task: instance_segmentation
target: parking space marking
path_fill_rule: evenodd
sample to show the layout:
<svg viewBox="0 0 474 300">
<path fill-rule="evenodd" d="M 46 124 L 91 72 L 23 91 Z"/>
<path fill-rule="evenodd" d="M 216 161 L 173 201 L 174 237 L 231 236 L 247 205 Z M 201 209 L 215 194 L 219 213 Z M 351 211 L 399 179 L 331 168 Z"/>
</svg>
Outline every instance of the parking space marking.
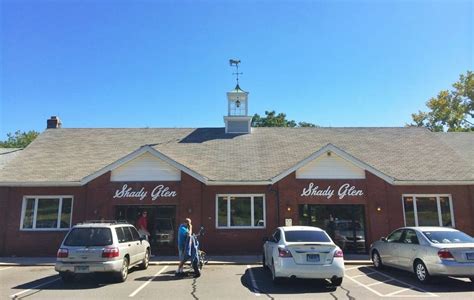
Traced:
<svg viewBox="0 0 474 300">
<path fill-rule="evenodd" d="M 430 292 L 421 288 L 412 285 L 406 282 L 397 279 L 391 276 L 376 270 L 372 268 L 366 267 L 372 270 L 372 272 L 361 275 L 349 276 L 344 276 L 346 277 L 354 282 L 359 285 L 369 290 L 375 294 L 381 297 L 408 297 L 406 298 L 413 297 L 439 297 L 439 295 Z M 394 281 L 408 287 L 388 294 L 382 294 L 370 287 L 375 285 L 385 283 L 383 282 L 378 282 L 367 285 L 362 283 L 354 278 L 359 277 L 366 275 L 375 274 L 375 273 L 390 279 L 384 282 Z M 424 295 L 400 295 L 398 294 L 409 290 L 418 291 L 424 292 Z"/>
<path fill-rule="evenodd" d="M 353 269 L 358 269 L 362 266 L 354 266 L 356 267 L 345 268 L 346 271 L 355 270 Z"/>
<path fill-rule="evenodd" d="M 137 294 L 144 288 L 153 280 L 164 271 L 167 269 L 167 266 L 165 266 L 154 275 L 150 278 L 138 288 L 127 297 L 133 297 Z"/>
<path fill-rule="evenodd" d="M 252 291 L 255 295 L 256 296 L 260 296 L 262 295 L 258 292 L 258 288 L 250 265 L 247 265 L 247 270 L 249 271 L 251 282 Z"/>
<path fill-rule="evenodd" d="M 21 295 L 33 290 L 50 284 L 59 280 L 61 279 L 59 277 L 57 278 L 33 287 L 29 289 L 16 293 L 17 294 L 10 295 L 10 298 L 15 299 L 17 299 L 19 295 Z"/>
<path fill-rule="evenodd" d="M 0 271 L 10 269 L 14 267 L 6 267 L 4 268 L 0 268 Z"/>
<path fill-rule="evenodd" d="M 381 281 L 369 284 L 366 285 L 368 286 L 372 286 L 388 282 L 393 281 L 392 279 L 388 279 L 390 280 Z"/>
</svg>

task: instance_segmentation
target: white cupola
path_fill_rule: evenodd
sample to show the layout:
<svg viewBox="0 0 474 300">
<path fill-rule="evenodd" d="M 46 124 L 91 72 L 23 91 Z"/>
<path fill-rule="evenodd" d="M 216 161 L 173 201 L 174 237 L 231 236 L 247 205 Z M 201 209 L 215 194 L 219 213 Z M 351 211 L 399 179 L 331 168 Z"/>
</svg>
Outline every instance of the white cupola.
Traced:
<svg viewBox="0 0 474 300">
<path fill-rule="evenodd" d="M 242 73 L 238 73 L 238 65 L 240 62 L 240 60 L 230 60 L 230 64 L 236 66 L 237 70 L 236 74 L 237 76 L 237 83 L 235 88 L 227 93 L 228 109 L 228 115 L 224 116 L 225 128 L 225 133 L 251 133 L 251 123 L 252 117 L 248 115 L 248 95 L 249 93 L 241 89 L 238 82 L 238 75 Z"/>
</svg>

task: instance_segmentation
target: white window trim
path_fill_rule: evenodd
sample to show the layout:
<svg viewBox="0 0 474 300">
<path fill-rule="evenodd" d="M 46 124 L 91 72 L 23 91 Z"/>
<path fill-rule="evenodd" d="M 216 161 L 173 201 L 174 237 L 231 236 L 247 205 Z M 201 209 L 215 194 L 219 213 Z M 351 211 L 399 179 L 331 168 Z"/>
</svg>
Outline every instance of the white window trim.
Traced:
<svg viewBox="0 0 474 300">
<path fill-rule="evenodd" d="M 23 197 L 20 224 L 20 231 L 68 231 L 72 226 L 72 221 L 74 202 L 74 197 L 71 195 L 43 195 L 39 196 L 33 195 L 27 195 Z M 59 222 L 56 228 L 36 228 L 38 205 L 39 199 L 59 199 L 58 216 L 58 221 L 59 221 L 62 213 L 62 204 L 64 198 L 71 198 L 71 210 L 69 224 L 69 228 L 60 228 L 61 222 Z M 24 219 L 26 211 L 27 199 L 34 199 L 33 224 L 33 228 L 23 228 Z"/>
<path fill-rule="evenodd" d="M 413 206 L 414 214 L 415 226 L 419 226 L 418 219 L 418 214 L 416 202 L 416 198 L 423 197 L 432 197 L 436 198 L 437 209 L 438 215 L 438 226 L 443 227 L 442 218 L 440 199 L 442 197 L 447 197 L 449 200 L 451 220 L 452 228 L 455 228 L 455 221 L 453 203 L 451 194 L 402 194 L 402 202 L 404 222 L 405 226 L 407 226 L 406 223 L 405 203 L 404 200 L 405 197 L 413 197 Z"/>
<path fill-rule="evenodd" d="M 217 229 L 224 229 L 229 230 L 236 229 L 266 229 L 266 203 L 265 194 L 216 194 L 215 203 L 215 225 Z M 231 211 L 230 198 L 232 197 L 250 197 L 251 201 L 251 216 L 252 226 L 230 226 Z M 263 216 L 264 226 L 255 226 L 254 221 L 254 197 L 263 197 Z M 227 198 L 227 226 L 219 226 L 218 221 L 218 201 L 219 197 L 223 197 Z"/>
</svg>

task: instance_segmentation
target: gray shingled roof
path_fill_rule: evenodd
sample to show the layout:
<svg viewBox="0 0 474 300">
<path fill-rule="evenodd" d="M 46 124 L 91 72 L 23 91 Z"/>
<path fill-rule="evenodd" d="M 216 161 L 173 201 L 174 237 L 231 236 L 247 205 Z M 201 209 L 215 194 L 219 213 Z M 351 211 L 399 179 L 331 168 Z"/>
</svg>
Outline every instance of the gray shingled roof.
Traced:
<svg viewBox="0 0 474 300">
<path fill-rule="evenodd" d="M 6 164 L 19 154 L 22 149 L 23 148 L 0 148 L 0 169 L 4 168 Z"/>
<path fill-rule="evenodd" d="M 0 172 L 0 182 L 76 182 L 127 155 L 144 145 L 150 145 L 163 154 L 212 181 L 257 181 L 268 180 L 291 168 L 301 161 L 328 144 L 332 144 L 375 169 L 397 180 L 418 181 L 474 181 L 474 167 L 466 161 L 467 157 L 452 149 L 440 136 L 425 129 L 409 127 L 407 128 L 253 128 L 251 135 L 224 134 L 224 128 L 171 129 L 155 128 L 128 129 L 49 129 L 44 132 Z"/>
<path fill-rule="evenodd" d="M 469 164 L 474 168 L 474 132 L 445 132 L 436 134 L 439 138 L 449 146 L 461 157 Z"/>
</svg>

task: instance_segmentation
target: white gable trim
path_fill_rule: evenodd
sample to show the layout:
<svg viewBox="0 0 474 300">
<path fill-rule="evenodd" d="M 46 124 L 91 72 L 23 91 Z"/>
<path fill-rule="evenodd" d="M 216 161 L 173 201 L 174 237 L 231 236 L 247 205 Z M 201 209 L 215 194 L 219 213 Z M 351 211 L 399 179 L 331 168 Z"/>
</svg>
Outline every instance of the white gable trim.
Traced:
<svg viewBox="0 0 474 300">
<path fill-rule="evenodd" d="M 379 171 L 367 164 L 354 157 L 348 153 L 335 146 L 331 144 L 328 144 L 319 150 L 314 153 L 291 168 L 274 177 L 271 180 L 273 184 L 277 182 L 308 163 L 313 160 L 328 152 L 332 152 L 344 159 L 363 169 L 368 171 L 381 178 L 392 185 L 394 182 L 394 178 L 393 178 Z"/>
<path fill-rule="evenodd" d="M 138 157 L 146 152 L 148 152 L 179 170 L 184 172 L 198 180 L 204 183 L 207 183 L 207 178 L 188 168 L 172 159 L 150 146 L 146 145 L 127 155 L 118 160 L 111 164 L 103 168 L 92 174 L 85 177 L 81 180 L 81 184 L 84 185 L 91 181 L 108 172 Z"/>
</svg>

